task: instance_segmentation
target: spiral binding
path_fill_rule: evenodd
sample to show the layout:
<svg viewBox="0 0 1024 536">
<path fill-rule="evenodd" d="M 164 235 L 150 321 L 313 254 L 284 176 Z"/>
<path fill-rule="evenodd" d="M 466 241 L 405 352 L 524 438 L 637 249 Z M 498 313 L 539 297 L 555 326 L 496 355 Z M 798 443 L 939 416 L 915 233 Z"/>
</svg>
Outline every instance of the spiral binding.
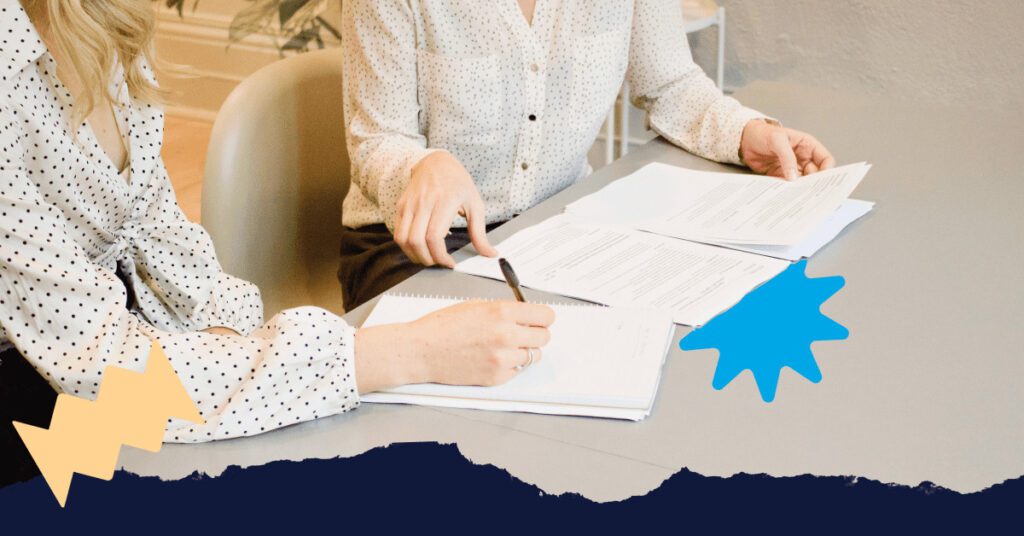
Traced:
<svg viewBox="0 0 1024 536">
<path fill-rule="evenodd" d="M 462 297 L 438 294 L 427 294 L 400 292 L 387 292 L 382 297 L 410 298 L 415 299 L 449 301 L 459 303 L 469 301 L 483 301 L 487 302 L 500 301 L 496 298 L 468 297 Z M 530 303 L 545 305 L 555 307 L 601 308 L 608 308 L 608 306 L 602 304 L 587 302 L 583 302 L 563 303 L 546 301 L 531 301 Z"/>
</svg>

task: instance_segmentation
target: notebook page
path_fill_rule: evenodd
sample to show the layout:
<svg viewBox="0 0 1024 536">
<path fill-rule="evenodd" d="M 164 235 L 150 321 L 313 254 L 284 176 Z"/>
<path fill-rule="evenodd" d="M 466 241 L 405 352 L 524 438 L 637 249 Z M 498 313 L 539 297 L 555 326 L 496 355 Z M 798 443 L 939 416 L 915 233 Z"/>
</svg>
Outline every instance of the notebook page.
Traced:
<svg viewBox="0 0 1024 536">
<path fill-rule="evenodd" d="M 551 328 L 551 341 L 543 350 L 543 358 L 507 383 L 496 387 L 450 386 L 431 384 L 406 385 L 386 392 L 392 394 L 445 397 L 512 402 L 522 402 L 641 409 L 646 410 L 652 403 L 660 377 L 661 369 L 674 329 L 671 318 L 664 313 L 647 310 L 618 309 L 590 306 L 552 305 L 557 317 Z M 364 325 L 370 326 L 415 320 L 431 312 L 462 301 L 457 299 L 386 295 L 378 303 Z"/>
<path fill-rule="evenodd" d="M 638 409 L 564 404 L 554 404 L 530 402 L 517 402 L 424 395 L 385 393 L 372 393 L 363 397 L 363 401 L 373 403 L 405 404 L 462 409 L 475 409 L 479 410 L 532 413 L 548 415 L 560 415 L 605 418 L 635 421 L 643 420 L 650 414 L 651 408 Z"/>
</svg>

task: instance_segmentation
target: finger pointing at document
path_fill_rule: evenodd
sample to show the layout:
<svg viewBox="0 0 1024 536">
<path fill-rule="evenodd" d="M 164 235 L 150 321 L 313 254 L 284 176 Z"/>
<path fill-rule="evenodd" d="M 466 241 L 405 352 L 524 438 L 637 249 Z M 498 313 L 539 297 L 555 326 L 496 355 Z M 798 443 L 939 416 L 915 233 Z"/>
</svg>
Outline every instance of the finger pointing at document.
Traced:
<svg viewBox="0 0 1024 536">
<path fill-rule="evenodd" d="M 487 256 L 496 256 L 497 252 L 491 245 L 486 236 L 485 206 L 470 174 L 455 157 L 445 151 L 439 151 L 425 157 L 413 167 L 410 180 L 396 206 L 395 241 L 411 261 L 426 266 L 439 265 L 454 268 L 454 260 L 447 250 L 445 239 L 456 217 L 463 216 L 467 219 L 468 234 L 471 242 L 480 254 Z"/>
</svg>

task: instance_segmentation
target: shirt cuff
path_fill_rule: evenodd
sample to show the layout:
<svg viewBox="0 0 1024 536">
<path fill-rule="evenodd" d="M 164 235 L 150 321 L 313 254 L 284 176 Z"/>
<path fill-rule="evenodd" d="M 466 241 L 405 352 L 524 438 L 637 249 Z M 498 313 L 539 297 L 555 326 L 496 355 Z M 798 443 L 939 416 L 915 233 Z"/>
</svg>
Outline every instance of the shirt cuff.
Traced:
<svg viewBox="0 0 1024 536">
<path fill-rule="evenodd" d="M 360 400 L 356 375 L 355 358 L 355 329 L 339 317 L 332 315 L 332 330 L 336 329 L 341 333 L 338 338 L 330 342 L 330 351 L 335 357 L 335 363 L 331 370 L 332 378 L 332 384 L 336 389 L 337 398 L 334 405 L 335 413 L 350 411 L 357 408 L 360 404 Z"/>
<path fill-rule="evenodd" d="M 215 327 L 222 327 L 231 329 L 243 336 L 248 336 L 263 323 L 263 304 L 259 289 L 253 284 L 220 271 L 217 277 L 217 281 L 212 290 L 209 298 L 197 320 L 194 330 L 199 331 Z"/>
<path fill-rule="evenodd" d="M 387 228 L 394 234 L 397 215 L 397 204 L 410 180 L 413 168 L 424 158 L 443 149 L 417 147 L 406 154 L 401 164 L 395 166 L 392 172 L 382 179 L 378 184 L 377 201 L 381 216 Z"/>
<path fill-rule="evenodd" d="M 747 167 L 742 159 L 740 151 L 743 131 L 747 124 L 754 120 L 764 120 L 770 123 L 779 124 L 778 121 L 750 108 L 740 106 L 732 112 L 723 127 L 722 138 L 723 146 L 718 153 L 724 157 L 723 162 Z"/>
</svg>

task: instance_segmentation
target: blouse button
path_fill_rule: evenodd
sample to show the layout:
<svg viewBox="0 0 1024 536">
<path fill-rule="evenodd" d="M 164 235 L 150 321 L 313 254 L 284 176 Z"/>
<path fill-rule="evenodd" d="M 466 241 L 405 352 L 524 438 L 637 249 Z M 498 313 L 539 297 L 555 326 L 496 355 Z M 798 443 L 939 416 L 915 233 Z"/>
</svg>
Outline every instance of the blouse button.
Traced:
<svg viewBox="0 0 1024 536">
<path fill-rule="evenodd" d="M 534 63 L 535 64 L 532 64 L 530 68 L 532 72 L 536 73 L 539 72 L 540 69 L 538 64 Z"/>
<path fill-rule="evenodd" d="M 537 116 L 534 114 L 530 114 L 527 118 L 531 121 L 535 121 L 537 120 Z"/>
<path fill-rule="evenodd" d="M 521 169 L 523 170 L 527 170 L 529 168 L 529 164 L 525 162 L 524 161 L 521 165 Z"/>
</svg>

